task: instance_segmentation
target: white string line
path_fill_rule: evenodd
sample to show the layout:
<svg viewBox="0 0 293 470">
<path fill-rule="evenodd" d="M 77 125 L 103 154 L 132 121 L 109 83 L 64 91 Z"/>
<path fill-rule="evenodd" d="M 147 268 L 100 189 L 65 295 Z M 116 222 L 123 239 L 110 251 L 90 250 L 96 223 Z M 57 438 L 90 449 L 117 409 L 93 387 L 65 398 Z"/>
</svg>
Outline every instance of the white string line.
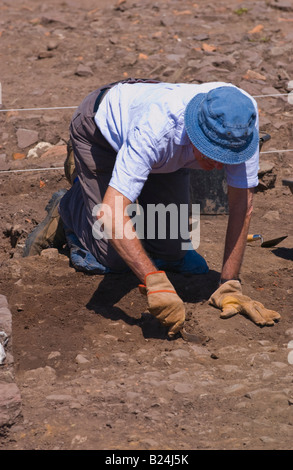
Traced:
<svg viewBox="0 0 293 470">
<path fill-rule="evenodd" d="M 8 112 L 25 111 L 44 110 L 71 109 L 75 109 L 78 107 L 76 106 L 69 106 L 67 107 L 57 107 L 35 108 L 28 108 L 14 109 L 10 109 L 0 110 L 0 112 Z M 29 169 L 7 170 L 2 170 L 1 169 L 0 174 L 7 173 L 25 172 L 40 171 L 44 171 L 57 170 L 64 169 L 64 167 L 52 167 L 50 168 L 37 168 Z M 289 96 L 290 93 L 286 93 L 282 94 L 278 93 L 280 94 L 258 95 L 252 96 L 255 98 L 269 97 L 280 96 Z M 288 149 L 284 150 L 273 150 L 261 152 L 259 153 L 261 154 L 275 153 L 288 152 L 292 152 L 293 150 L 293 149 Z"/>
<path fill-rule="evenodd" d="M 29 108 L 11 109 L 0 109 L 0 112 L 11 112 L 24 111 L 47 110 L 51 110 L 70 109 L 75 109 L 79 106 L 69 106 L 65 107 L 52 107 L 34 108 Z"/>
<path fill-rule="evenodd" d="M 8 173 L 23 172 L 40 171 L 58 170 L 62 169 L 63 170 L 64 170 L 64 166 L 60 167 L 59 167 L 41 168 L 23 169 L 5 170 L 1 170 L 0 173 Z"/>
<path fill-rule="evenodd" d="M 276 153 L 291 152 L 293 151 L 293 149 L 285 149 L 281 150 L 272 150 L 260 152 L 260 154 Z"/>
<path fill-rule="evenodd" d="M 293 94 L 292 92 L 288 92 L 290 93 L 282 93 L 284 94 L 280 93 L 275 94 L 261 95 L 253 95 L 253 98 L 271 97 L 273 97 L 288 96 L 292 94 Z"/>
<path fill-rule="evenodd" d="M 29 172 L 38 171 L 38 172 L 42 171 L 59 170 L 64 170 L 64 166 L 60 167 L 41 168 L 23 169 L 7 170 L 0 170 L 0 174 L 7 173 L 25 172 Z M 293 149 L 287 149 L 285 150 L 272 150 L 268 151 L 260 152 L 260 154 L 279 153 L 286 152 L 293 152 Z"/>
<path fill-rule="evenodd" d="M 33 108 L 29 108 L 9 109 L 0 109 L 0 112 L 8 112 L 27 111 L 33 111 L 38 110 L 36 111 L 47 110 L 54 110 L 75 109 L 79 106 L 65 106 L 61 107 L 51 107 Z M 292 92 L 288 93 L 282 93 L 263 95 L 253 95 L 252 94 L 253 98 L 273 97 L 289 96 Z"/>
</svg>

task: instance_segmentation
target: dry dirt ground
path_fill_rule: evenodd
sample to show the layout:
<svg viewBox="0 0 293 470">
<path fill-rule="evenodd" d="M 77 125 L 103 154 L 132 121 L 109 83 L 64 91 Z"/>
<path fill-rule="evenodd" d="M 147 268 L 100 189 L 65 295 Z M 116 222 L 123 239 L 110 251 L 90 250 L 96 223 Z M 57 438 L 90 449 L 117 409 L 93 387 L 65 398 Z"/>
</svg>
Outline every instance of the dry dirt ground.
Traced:
<svg viewBox="0 0 293 470">
<path fill-rule="evenodd" d="M 155 78 L 166 81 L 200 82 L 219 80 L 235 83 L 256 96 L 289 92 L 292 79 L 293 9 L 291 1 L 225 1 L 211 2 L 182 0 L 138 1 L 72 0 L 41 2 L 37 0 L 0 1 L 0 43 L 2 99 L 0 138 L 1 169 L 0 230 L 0 293 L 7 297 L 13 318 L 13 349 L 15 380 L 23 398 L 21 413 L 12 426 L 1 430 L 0 450 L 83 450 L 122 449 L 126 450 L 269 449 L 290 450 L 293 442 L 293 367 L 288 346 L 293 339 L 292 310 L 292 271 L 293 249 L 292 208 L 293 194 L 281 181 L 293 175 L 293 152 L 262 153 L 262 162 L 268 162 L 272 169 L 265 177 L 266 189 L 256 193 L 251 233 L 261 233 L 265 239 L 288 235 L 282 243 L 271 249 L 261 248 L 259 242 L 248 244 L 241 275 L 245 293 L 281 314 L 282 320 L 273 327 L 260 328 L 241 315 L 225 320 L 219 319 L 219 311 L 208 305 L 207 300 L 216 286 L 220 270 L 227 215 L 202 215 L 200 253 L 206 257 L 210 267 L 209 275 L 187 277 L 170 273 L 170 278 L 186 305 L 188 330 L 208 336 L 210 341 L 202 344 L 189 343 L 180 338 L 174 341 L 167 341 L 163 328 L 147 313 L 145 300 L 138 293 L 136 276 L 87 276 L 70 268 L 66 247 L 58 254 L 54 250 L 32 258 L 21 258 L 22 246 L 27 235 L 44 217 L 46 204 L 54 190 L 68 186 L 62 168 L 72 109 L 34 109 L 77 106 L 88 93 L 100 85 L 129 76 Z M 293 149 L 292 128 L 293 109 L 285 96 L 259 98 L 261 130 L 273 137 L 262 151 Z M 39 141 L 54 145 L 46 155 L 29 157 L 28 153 Z M 52 168 L 45 171 L 11 172 L 29 168 Z"/>
</svg>

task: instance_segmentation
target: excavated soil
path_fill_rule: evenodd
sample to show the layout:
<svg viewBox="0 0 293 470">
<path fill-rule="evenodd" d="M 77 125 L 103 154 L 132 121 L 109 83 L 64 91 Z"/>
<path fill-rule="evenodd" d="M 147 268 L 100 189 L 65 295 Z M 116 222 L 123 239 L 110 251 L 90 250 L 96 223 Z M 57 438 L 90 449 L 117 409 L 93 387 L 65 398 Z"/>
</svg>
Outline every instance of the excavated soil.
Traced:
<svg viewBox="0 0 293 470">
<path fill-rule="evenodd" d="M 7 296 L 13 319 L 12 346 L 15 380 L 22 396 L 22 410 L 12 426 L 1 430 L 0 450 L 133 450 L 238 450 L 293 449 L 293 362 L 289 346 L 293 344 L 292 306 L 292 263 L 293 259 L 292 194 L 282 180 L 293 176 L 292 147 L 292 105 L 284 94 L 289 92 L 292 79 L 293 9 L 290 1 L 226 1 L 210 2 L 181 0 L 137 1 L 57 0 L 0 1 L 0 39 L 2 103 L 0 138 L 0 209 L 0 293 Z M 234 83 L 259 98 L 261 130 L 270 134 L 271 139 L 265 146 L 261 156 L 266 169 L 256 196 L 250 233 L 260 233 L 266 239 L 289 235 L 281 244 L 271 248 L 262 248 L 259 242 L 248 244 L 241 273 L 244 293 L 281 313 L 281 321 L 272 327 L 259 328 L 242 314 L 226 320 L 220 319 L 219 311 L 208 304 L 208 298 L 217 285 L 221 264 L 227 215 L 202 215 L 200 252 L 208 261 L 210 272 L 203 276 L 169 275 L 186 305 L 188 331 L 208 337 L 208 341 L 193 344 L 180 338 L 168 342 L 165 330 L 147 313 L 145 300 L 138 292 L 135 275 L 86 276 L 70 267 L 67 250 L 47 250 L 40 256 L 22 259 L 22 248 L 27 235 L 45 216 L 45 207 L 53 192 L 68 185 L 62 169 L 70 119 L 74 109 L 88 93 L 99 86 L 128 76 L 197 83 L 218 80 Z M 39 141 L 53 145 L 47 155 L 27 156 Z M 34 168 L 39 171 L 14 171 Z"/>
</svg>

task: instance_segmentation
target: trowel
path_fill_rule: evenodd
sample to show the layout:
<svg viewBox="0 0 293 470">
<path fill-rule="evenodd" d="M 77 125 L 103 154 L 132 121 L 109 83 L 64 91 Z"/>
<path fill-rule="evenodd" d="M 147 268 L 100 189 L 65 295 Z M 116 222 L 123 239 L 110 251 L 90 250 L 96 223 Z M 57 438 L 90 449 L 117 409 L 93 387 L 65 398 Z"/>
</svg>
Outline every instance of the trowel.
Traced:
<svg viewBox="0 0 293 470">
<path fill-rule="evenodd" d="M 267 248 L 276 246 L 277 245 L 282 241 L 288 237 L 286 236 L 284 236 L 280 237 L 265 241 L 264 240 L 261 234 L 249 234 L 247 238 L 247 242 L 251 242 L 257 240 L 261 240 L 261 245 L 259 246 Z"/>
<path fill-rule="evenodd" d="M 259 150 L 261 150 L 264 143 L 270 140 L 271 138 L 272 137 L 268 134 L 266 134 L 262 136 L 259 139 Z"/>
</svg>

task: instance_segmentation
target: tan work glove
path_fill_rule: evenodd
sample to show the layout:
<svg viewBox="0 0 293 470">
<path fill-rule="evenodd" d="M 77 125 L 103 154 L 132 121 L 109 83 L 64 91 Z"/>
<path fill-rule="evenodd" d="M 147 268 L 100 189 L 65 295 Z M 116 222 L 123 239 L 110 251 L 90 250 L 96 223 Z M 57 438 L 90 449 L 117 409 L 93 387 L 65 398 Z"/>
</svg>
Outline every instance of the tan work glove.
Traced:
<svg viewBox="0 0 293 470">
<path fill-rule="evenodd" d="M 228 318 L 238 313 L 246 314 L 255 324 L 263 326 L 266 325 L 274 325 L 274 321 L 280 320 L 281 316 L 275 311 L 266 309 L 261 303 L 253 300 L 250 297 L 243 295 L 240 282 L 236 280 L 230 280 L 221 285 L 212 295 L 209 300 L 209 304 L 210 304 L 222 310 L 220 317 L 223 318 Z"/>
<path fill-rule="evenodd" d="M 185 310 L 184 303 L 177 294 L 173 286 L 168 279 L 164 271 L 156 271 L 158 272 L 149 273 L 145 278 L 145 285 L 139 285 L 139 289 L 142 294 L 147 295 L 148 306 L 149 312 L 157 318 L 161 323 L 163 325 L 169 327 L 168 335 L 171 339 L 176 333 L 180 331 L 183 326 L 185 319 Z"/>
</svg>

